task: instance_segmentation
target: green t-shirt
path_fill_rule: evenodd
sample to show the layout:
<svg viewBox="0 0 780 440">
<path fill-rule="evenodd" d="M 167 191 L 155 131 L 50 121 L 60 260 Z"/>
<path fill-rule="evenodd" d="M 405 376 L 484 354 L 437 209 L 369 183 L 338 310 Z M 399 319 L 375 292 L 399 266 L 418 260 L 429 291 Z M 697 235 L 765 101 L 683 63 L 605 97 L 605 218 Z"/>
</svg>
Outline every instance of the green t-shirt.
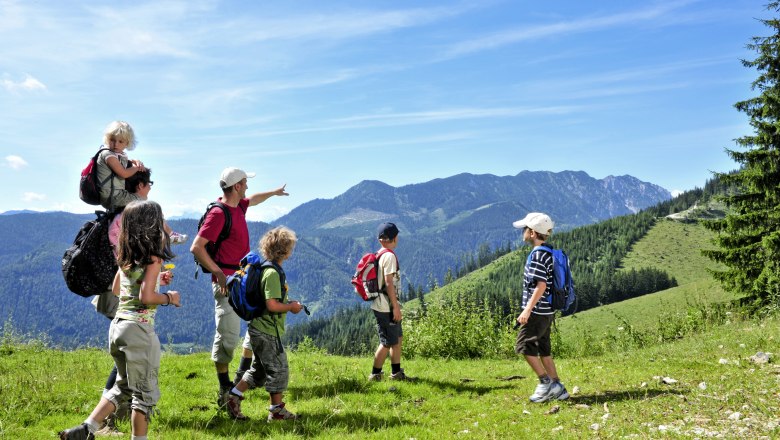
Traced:
<svg viewBox="0 0 780 440">
<path fill-rule="evenodd" d="M 264 333 L 275 337 L 277 334 L 281 337 L 284 333 L 286 313 L 272 313 L 267 310 L 258 318 L 253 319 L 250 323 L 251 326 Z M 264 286 L 264 293 L 266 300 L 271 299 L 275 299 L 283 303 L 287 303 L 287 295 L 283 293 L 279 273 L 273 268 L 269 268 L 263 271 L 262 282 L 262 286 Z"/>
</svg>

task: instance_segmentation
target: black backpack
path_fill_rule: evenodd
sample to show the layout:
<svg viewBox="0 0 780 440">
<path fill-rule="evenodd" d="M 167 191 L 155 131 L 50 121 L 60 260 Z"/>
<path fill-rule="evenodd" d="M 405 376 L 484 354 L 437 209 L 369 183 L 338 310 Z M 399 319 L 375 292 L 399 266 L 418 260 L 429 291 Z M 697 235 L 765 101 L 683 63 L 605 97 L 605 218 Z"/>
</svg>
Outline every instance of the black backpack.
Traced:
<svg viewBox="0 0 780 440">
<path fill-rule="evenodd" d="M 105 292 L 111 289 L 111 285 L 118 269 L 117 263 L 109 240 L 108 231 L 111 222 L 114 216 L 103 211 L 96 211 L 97 218 L 87 222 L 82 226 L 73 243 L 64 253 L 61 264 L 62 273 L 69 290 L 83 297 L 87 297 Z"/>
<path fill-rule="evenodd" d="M 82 201 L 91 205 L 100 205 L 100 192 L 102 185 L 103 185 L 110 180 L 112 185 L 112 194 L 113 192 L 113 181 L 112 179 L 114 175 L 113 170 L 105 181 L 101 182 L 98 180 L 97 171 L 98 166 L 97 163 L 98 157 L 102 151 L 110 149 L 102 146 L 97 153 L 92 157 L 86 167 L 82 170 L 81 174 L 79 190 L 79 196 Z"/>
<path fill-rule="evenodd" d="M 225 220 L 222 228 L 216 242 L 209 241 L 205 246 L 206 252 L 219 267 L 238 270 L 241 266 L 223 263 L 216 260 L 216 255 L 222 242 L 229 237 L 232 226 L 232 218 L 228 207 L 224 204 L 215 200 L 209 204 L 206 210 L 199 220 L 197 230 L 199 232 L 209 212 L 216 207 L 220 208 L 223 212 Z M 199 273 L 198 268 L 204 273 L 209 273 L 211 272 L 194 257 L 196 267 L 195 278 L 197 279 Z"/>
</svg>

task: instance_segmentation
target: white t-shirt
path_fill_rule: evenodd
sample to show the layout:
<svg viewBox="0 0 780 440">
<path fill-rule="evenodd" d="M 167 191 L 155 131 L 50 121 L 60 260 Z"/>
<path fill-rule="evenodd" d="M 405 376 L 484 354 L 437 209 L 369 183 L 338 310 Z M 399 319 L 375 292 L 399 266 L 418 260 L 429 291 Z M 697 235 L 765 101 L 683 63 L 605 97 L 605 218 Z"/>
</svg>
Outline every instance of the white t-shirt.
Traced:
<svg viewBox="0 0 780 440">
<path fill-rule="evenodd" d="M 394 274 L 393 283 L 396 290 L 396 296 L 399 292 L 400 276 L 397 259 L 393 252 L 386 252 L 379 258 L 378 267 L 379 273 L 377 274 L 378 278 L 378 285 L 381 291 L 385 285 L 385 275 Z M 380 293 L 377 298 L 372 301 L 371 309 L 380 312 L 391 312 L 390 305 L 389 296 L 383 293 Z"/>
</svg>

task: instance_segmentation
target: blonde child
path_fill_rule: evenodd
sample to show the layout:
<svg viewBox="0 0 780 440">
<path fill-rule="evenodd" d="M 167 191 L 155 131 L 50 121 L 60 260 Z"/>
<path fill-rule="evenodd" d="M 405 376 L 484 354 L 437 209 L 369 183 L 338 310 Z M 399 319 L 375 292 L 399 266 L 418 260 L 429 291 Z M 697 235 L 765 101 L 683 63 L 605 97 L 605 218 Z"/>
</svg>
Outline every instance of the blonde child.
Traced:
<svg viewBox="0 0 780 440">
<path fill-rule="evenodd" d="M 124 150 L 133 151 L 136 145 L 136 140 L 133 128 L 126 121 L 113 121 L 106 127 L 103 137 L 103 146 L 106 150 L 101 151 L 96 162 L 97 168 L 97 177 L 100 184 L 100 195 L 101 205 L 109 211 L 120 210 L 130 202 L 141 199 L 140 195 L 127 189 L 125 180 L 146 169 L 142 161 L 129 159 Z M 187 239 L 187 235 L 174 232 L 165 222 L 164 226 L 173 244 L 183 243 Z"/>
<path fill-rule="evenodd" d="M 133 439 L 143 440 L 147 438 L 148 424 L 160 395 L 157 381 L 161 354 L 160 343 L 154 327 L 157 305 L 180 307 L 180 296 L 177 290 L 159 294 L 159 286 L 168 284 L 171 278 L 170 272 L 161 272 L 163 262 L 174 258 L 168 246 L 169 238 L 163 227 L 163 217 L 161 207 L 153 201 L 134 201 L 127 205 L 123 214 L 119 238 L 118 261 L 119 269 L 113 283 L 113 293 L 119 296 L 119 306 L 109 331 L 109 350 L 118 369 L 115 385 L 109 390 L 105 391 L 100 401 L 89 416 L 81 425 L 59 432 L 60 440 L 93 439 L 103 420 L 124 402 L 131 401 L 131 422 Z"/>
<path fill-rule="evenodd" d="M 299 417 L 287 409 L 283 400 L 283 394 L 287 389 L 289 378 L 289 368 L 286 354 L 280 340 L 284 332 L 285 320 L 287 312 L 298 313 L 304 308 L 299 301 L 288 301 L 284 272 L 281 267 L 282 263 L 291 256 L 297 239 L 293 231 L 284 227 L 277 227 L 267 232 L 260 240 L 260 250 L 264 257 L 274 265 L 262 272 L 261 291 L 265 297 L 267 309 L 260 317 L 252 320 L 249 325 L 248 332 L 254 356 L 250 369 L 244 374 L 242 379 L 230 390 L 226 404 L 227 410 L 231 418 L 244 421 L 248 418 L 241 411 L 241 402 L 244 398 L 243 394 L 250 388 L 265 386 L 270 395 L 269 413 L 267 417 L 268 422 L 287 420 L 294 420 Z"/>
<path fill-rule="evenodd" d="M 137 160 L 130 160 L 126 155 L 125 150 L 133 151 L 136 145 L 136 140 L 133 128 L 125 121 L 113 121 L 106 127 L 103 137 L 103 149 L 98 156 L 97 163 L 97 177 L 100 184 L 100 200 L 103 207 L 109 210 L 126 206 L 129 202 L 141 199 L 138 195 L 125 190 L 125 180 L 145 168 L 142 162 Z"/>
</svg>

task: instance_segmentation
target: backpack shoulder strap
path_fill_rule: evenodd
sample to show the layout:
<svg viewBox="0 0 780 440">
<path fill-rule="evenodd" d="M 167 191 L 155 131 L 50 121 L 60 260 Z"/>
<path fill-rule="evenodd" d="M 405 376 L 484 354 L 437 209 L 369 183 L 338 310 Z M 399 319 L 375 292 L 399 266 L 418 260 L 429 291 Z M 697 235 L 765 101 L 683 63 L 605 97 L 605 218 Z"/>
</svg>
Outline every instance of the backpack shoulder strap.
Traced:
<svg viewBox="0 0 780 440">
<path fill-rule="evenodd" d="M 227 206 L 223 203 L 219 201 L 213 201 L 208 205 L 207 210 L 207 215 L 216 207 L 222 210 L 224 217 L 224 221 L 222 229 L 219 235 L 216 243 L 217 245 L 226 239 L 229 235 L 230 231 L 232 227 L 232 218 L 229 210 Z"/>
<path fill-rule="evenodd" d="M 393 250 L 386 248 L 382 248 L 375 254 L 376 258 L 376 263 L 378 266 L 381 256 L 387 253 L 391 253 L 395 257 L 398 268 L 400 271 L 400 264 L 398 261 L 398 259 Z"/>
<path fill-rule="evenodd" d="M 286 281 L 286 275 L 283 269 L 278 265 L 272 261 L 268 260 L 264 260 L 259 266 L 261 271 L 261 289 L 264 293 L 265 288 L 262 284 L 262 276 L 264 271 L 268 268 L 272 268 L 279 274 L 280 280 L 280 285 L 282 293 L 282 302 L 286 301 L 287 296 Z"/>
</svg>

